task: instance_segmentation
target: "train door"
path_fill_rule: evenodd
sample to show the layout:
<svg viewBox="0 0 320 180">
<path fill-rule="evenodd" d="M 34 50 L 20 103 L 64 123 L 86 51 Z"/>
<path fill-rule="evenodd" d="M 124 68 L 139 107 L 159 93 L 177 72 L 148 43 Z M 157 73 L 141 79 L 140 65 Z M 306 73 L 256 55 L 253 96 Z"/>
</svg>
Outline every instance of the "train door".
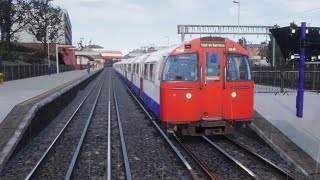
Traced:
<svg viewBox="0 0 320 180">
<path fill-rule="evenodd" d="M 132 78 L 134 78 L 135 64 L 131 64 L 131 79 L 130 77 L 131 81 L 131 84 L 130 82 L 131 88 L 133 90 L 134 83 L 134 79 Z"/>
<path fill-rule="evenodd" d="M 249 62 L 247 56 L 235 54 L 228 54 L 226 60 L 226 65 L 224 69 L 224 77 L 223 100 L 223 118 L 229 120 L 245 119 L 249 119 L 253 118 L 253 107 L 254 83 L 252 79 L 251 74 Z"/>
<path fill-rule="evenodd" d="M 205 65 L 204 66 L 205 68 L 203 74 L 204 85 L 202 91 L 202 99 L 203 103 L 202 114 L 203 120 L 221 120 L 222 118 L 222 85 L 221 81 L 222 81 L 220 70 L 223 54 L 219 52 L 204 52 L 203 57 L 204 55 L 204 61 Z"/>
</svg>

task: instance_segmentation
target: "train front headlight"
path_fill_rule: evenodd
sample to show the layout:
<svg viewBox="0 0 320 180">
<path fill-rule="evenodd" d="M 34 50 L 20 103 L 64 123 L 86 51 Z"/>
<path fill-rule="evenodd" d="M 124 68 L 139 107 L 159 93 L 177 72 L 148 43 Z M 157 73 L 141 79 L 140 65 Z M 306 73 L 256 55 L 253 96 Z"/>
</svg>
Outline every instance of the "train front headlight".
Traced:
<svg viewBox="0 0 320 180">
<path fill-rule="evenodd" d="M 236 98 L 237 97 L 237 93 L 236 92 L 232 92 L 231 95 L 232 98 Z"/>
</svg>

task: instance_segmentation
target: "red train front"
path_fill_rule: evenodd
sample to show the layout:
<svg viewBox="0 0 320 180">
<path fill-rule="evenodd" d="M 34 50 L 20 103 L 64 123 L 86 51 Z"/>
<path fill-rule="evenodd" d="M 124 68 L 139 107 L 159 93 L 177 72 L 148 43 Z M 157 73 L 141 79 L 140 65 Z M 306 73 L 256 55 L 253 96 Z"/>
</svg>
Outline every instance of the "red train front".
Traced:
<svg viewBox="0 0 320 180">
<path fill-rule="evenodd" d="M 240 123 L 244 125 L 250 122 L 253 117 L 253 103 L 254 83 L 252 79 L 251 74 L 247 51 L 240 45 L 228 39 L 217 37 L 203 37 L 187 42 L 175 49 L 168 57 L 161 67 L 160 96 L 160 118 L 167 126 L 170 131 L 179 132 L 184 135 L 223 134 L 230 132 L 233 128 L 235 124 Z"/>
</svg>

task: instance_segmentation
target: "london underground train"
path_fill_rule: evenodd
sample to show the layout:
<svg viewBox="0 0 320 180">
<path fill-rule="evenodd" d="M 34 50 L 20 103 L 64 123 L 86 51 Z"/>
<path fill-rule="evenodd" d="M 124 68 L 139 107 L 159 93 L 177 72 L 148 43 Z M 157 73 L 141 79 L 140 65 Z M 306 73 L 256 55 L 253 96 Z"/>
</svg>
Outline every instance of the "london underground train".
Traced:
<svg viewBox="0 0 320 180">
<path fill-rule="evenodd" d="M 118 62 L 113 65 L 114 69 L 126 83 L 129 88 L 135 93 L 165 126 L 169 132 L 175 132 L 184 135 L 189 135 L 193 136 L 202 135 L 214 135 L 230 133 L 237 124 L 244 125 L 249 124 L 253 118 L 253 106 L 254 84 L 251 75 L 248 53 L 241 45 L 229 39 L 218 37 L 201 37 L 172 47 Z"/>
</svg>

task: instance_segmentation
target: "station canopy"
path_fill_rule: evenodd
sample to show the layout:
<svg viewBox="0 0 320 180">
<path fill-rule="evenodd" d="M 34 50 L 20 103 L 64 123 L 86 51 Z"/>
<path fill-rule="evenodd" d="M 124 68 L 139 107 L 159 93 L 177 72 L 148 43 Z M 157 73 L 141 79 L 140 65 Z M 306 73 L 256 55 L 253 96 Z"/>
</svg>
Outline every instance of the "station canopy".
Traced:
<svg viewBox="0 0 320 180">
<path fill-rule="evenodd" d="M 272 34 L 276 41 L 285 59 L 292 60 L 298 60 L 299 58 L 301 43 L 300 36 L 301 38 L 301 27 L 297 27 L 296 25 L 291 25 L 291 26 L 279 28 L 270 29 L 271 34 Z M 320 61 L 320 28 L 318 27 L 307 27 L 306 33 L 306 49 L 305 60 L 308 61 Z"/>
<path fill-rule="evenodd" d="M 101 56 L 105 59 L 121 59 L 123 56 L 121 51 L 114 51 L 102 49 L 93 49 L 93 51 L 95 51 L 100 52 Z"/>
</svg>

